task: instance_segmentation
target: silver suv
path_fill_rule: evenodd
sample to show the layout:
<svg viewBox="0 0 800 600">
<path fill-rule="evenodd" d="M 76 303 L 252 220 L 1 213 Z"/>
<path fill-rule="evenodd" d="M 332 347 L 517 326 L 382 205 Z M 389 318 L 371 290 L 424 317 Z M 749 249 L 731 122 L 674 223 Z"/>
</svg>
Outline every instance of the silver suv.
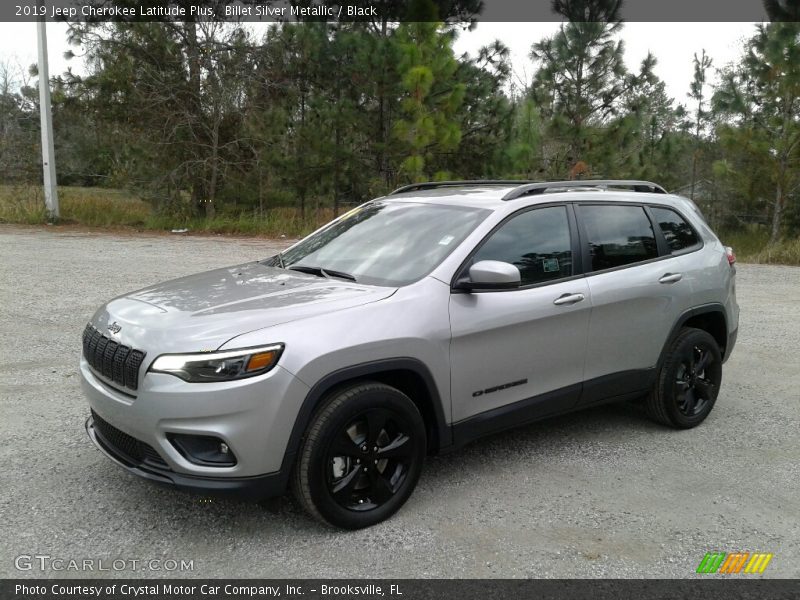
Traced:
<svg viewBox="0 0 800 600">
<path fill-rule="evenodd" d="M 648 413 L 663 425 L 688 429 L 704 421 L 717 399 L 723 363 L 734 347 L 738 324 L 733 253 L 721 244 L 693 203 L 646 181 L 553 182 L 477 181 L 414 184 L 357 207 L 272 258 L 177 279 L 115 298 L 97 311 L 83 333 L 82 384 L 92 409 L 85 429 L 99 449 L 130 472 L 153 481 L 203 492 L 236 492 L 255 499 L 282 494 L 289 488 L 314 517 L 342 528 L 363 528 L 387 518 L 400 508 L 415 488 L 425 455 L 453 450 L 479 437 L 547 417 L 606 402 L 643 398 Z"/>
</svg>

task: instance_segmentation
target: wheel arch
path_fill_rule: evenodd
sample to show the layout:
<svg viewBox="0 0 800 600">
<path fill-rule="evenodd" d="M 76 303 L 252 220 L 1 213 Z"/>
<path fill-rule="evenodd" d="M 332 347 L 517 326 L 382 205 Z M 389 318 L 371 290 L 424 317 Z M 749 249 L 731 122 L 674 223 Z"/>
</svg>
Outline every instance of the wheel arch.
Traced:
<svg viewBox="0 0 800 600">
<path fill-rule="evenodd" d="M 726 313 L 724 305 L 717 303 L 712 303 L 689 309 L 681 314 L 674 325 L 663 347 L 657 366 L 659 369 L 665 359 L 668 349 L 683 327 L 692 327 L 708 332 L 717 342 L 724 361 L 727 356 L 727 349 L 729 338 Z"/>
<path fill-rule="evenodd" d="M 341 369 L 327 375 L 314 384 L 304 399 L 294 423 L 283 461 L 282 470 L 290 470 L 300 448 L 301 443 L 309 425 L 325 399 L 333 392 L 358 381 L 370 380 L 377 381 L 396 388 L 407 395 L 419 409 L 425 423 L 429 452 L 436 452 L 452 445 L 452 435 L 450 426 L 446 421 L 441 397 L 432 375 L 427 367 L 420 361 L 413 358 L 404 358 L 385 359 L 363 363 Z"/>
</svg>

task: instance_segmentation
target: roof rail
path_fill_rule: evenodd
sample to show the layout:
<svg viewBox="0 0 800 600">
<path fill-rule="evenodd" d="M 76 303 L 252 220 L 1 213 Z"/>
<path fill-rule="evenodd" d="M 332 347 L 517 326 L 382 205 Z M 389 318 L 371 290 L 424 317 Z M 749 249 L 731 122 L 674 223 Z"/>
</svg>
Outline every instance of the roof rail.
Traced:
<svg viewBox="0 0 800 600">
<path fill-rule="evenodd" d="M 436 181 L 415 183 L 403 186 L 387 194 L 392 195 L 403 193 L 444 187 L 477 185 L 498 186 L 519 186 L 533 183 L 532 181 L 524 180 L 463 180 L 459 181 Z"/>
<path fill-rule="evenodd" d="M 513 200 L 524 196 L 542 194 L 552 189 L 567 190 L 573 188 L 595 188 L 606 189 L 614 187 L 629 188 L 636 192 L 644 192 L 666 194 L 666 190 L 660 186 L 651 182 L 635 180 L 574 180 L 570 181 L 539 182 L 522 185 L 508 192 L 501 200 Z"/>
</svg>

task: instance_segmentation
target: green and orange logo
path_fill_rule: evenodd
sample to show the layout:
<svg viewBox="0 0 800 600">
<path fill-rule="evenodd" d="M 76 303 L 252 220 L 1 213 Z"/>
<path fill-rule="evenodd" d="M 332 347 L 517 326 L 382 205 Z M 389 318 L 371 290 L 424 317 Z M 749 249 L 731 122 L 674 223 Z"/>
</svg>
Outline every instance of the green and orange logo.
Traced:
<svg viewBox="0 0 800 600">
<path fill-rule="evenodd" d="M 711 574 L 715 573 L 724 574 L 734 574 L 743 573 L 750 574 L 763 573 L 774 555 L 771 553 L 760 553 L 738 552 L 734 553 L 716 552 L 707 552 L 695 571 L 702 574 Z"/>
</svg>

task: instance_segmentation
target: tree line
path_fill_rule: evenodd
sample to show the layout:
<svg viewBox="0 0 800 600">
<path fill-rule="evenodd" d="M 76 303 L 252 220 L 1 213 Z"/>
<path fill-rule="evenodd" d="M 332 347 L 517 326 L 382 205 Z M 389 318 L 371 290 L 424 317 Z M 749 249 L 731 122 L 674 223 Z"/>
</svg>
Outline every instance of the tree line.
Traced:
<svg viewBox="0 0 800 600">
<path fill-rule="evenodd" d="M 692 88 L 687 98 L 672 99 L 654 72 L 657 58 L 649 54 L 635 71 L 626 69 L 618 2 L 603 3 L 591 22 L 575 12 L 577 2 L 555 1 L 565 21 L 553 36 L 532 43 L 529 57 L 535 74 L 528 83 L 514 79 L 507 47 L 499 40 L 470 56 L 456 56 L 452 45 L 462 26 L 445 23 L 447 17 L 475 14 L 471 2 L 452 2 L 454 14 L 438 14 L 429 0 L 415 0 L 414 7 L 426 20 L 347 23 L 304 22 L 276 24 L 260 35 L 245 25 L 209 22 L 75 23 L 69 29 L 70 42 L 83 49 L 86 74 L 65 73 L 51 79 L 59 183 L 129 189 L 152 204 L 156 212 L 175 216 L 262 215 L 275 206 L 294 206 L 303 215 L 322 206 L 340 208 L 375 197 L 403 183 L 435 179 L 521 178 L 526 179 L 632 178 L 653 180 L 696 200 L 717 227 L 733 228 L 756 222 L 768 228 L 773 240 L 800 232 L 800 24 L 790 21 L 756 25 L 736 64 L 718 66 L 702 51 L 686 69 Z M 0 64 L 0 182 L 33 183 L 41 177 L 35 70 L 15 76 L 13 67 Z"/>
</svg>

